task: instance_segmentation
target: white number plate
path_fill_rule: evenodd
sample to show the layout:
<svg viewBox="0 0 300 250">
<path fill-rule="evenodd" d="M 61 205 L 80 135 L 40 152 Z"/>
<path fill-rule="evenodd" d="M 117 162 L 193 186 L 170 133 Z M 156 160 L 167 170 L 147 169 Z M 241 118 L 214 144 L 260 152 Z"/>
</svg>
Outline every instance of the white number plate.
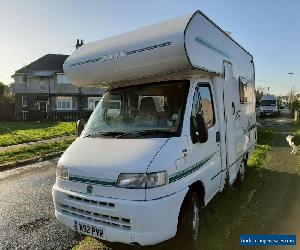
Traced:
<svg viewBox="0 0 300 250">
<path fill-rule="evenodd" d="M 92 225 L 90 225 L 83 223 L 79 222 L 75 220 L 74 223 L 74 227 L 75 231 L 77 231 L 84 234 L 101 239 L 104 239 L 105 241 L 106 237 L 105 230 L 101 228 L 96 227 Z"/>
</svg>

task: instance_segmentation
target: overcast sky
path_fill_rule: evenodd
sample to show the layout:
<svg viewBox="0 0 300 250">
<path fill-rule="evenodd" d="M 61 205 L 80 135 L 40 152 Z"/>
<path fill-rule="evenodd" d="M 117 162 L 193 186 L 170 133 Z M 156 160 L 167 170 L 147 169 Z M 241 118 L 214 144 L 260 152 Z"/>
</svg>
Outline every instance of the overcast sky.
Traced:
<svg viewBox="0 0 300 250">
<path fill-rule="evenodd" d="M 232 37 L 250 52 L 254 57 L 256 68 L 256 84 L 270 87 L 271 92 L 277 94 L 285 94 L 290 90 L 291 82 L 291 77 L 287 72 L 294 72 L 294 85 L 300 91 L 300 0 L 205 0 L 153 0 L 149 1 L 133 0 L 91 0 L 87 1 L 55 0 L 0 0 L 0 81 L 8 84 L 14 80 L 10 77 L 16 70 L 48 53 L 65 54 L 70 54 L 74 49 L 76 39 L 80 38 L 87 42 L 100 39 L 184 14 L 200 9 L 222 28 L 232 33 Z"/>
</svg>

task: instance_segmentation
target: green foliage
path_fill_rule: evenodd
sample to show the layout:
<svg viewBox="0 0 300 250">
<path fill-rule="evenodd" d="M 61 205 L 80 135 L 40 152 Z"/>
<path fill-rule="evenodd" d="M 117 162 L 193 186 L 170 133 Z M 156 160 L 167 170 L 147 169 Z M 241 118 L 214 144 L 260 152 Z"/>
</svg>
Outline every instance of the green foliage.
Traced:
<svg viewBox="0 0 300 250">
<path fill-rule="evenodd" d="M 299 130 L 298 128 L 295 132 L 295 137 L 294 138 L 295 144 L 299 146 L 300 144 L 300 127 Z M 299 128 L 300 126 L 300 122 L 297 124 L 299 124 Z"/>
<path fill-rule="evenodd" d="M 299 110 L 300 112 L 300 101 L 298 100 L 294 100 L 291 105 L 292 110 L 294 113 L 295 110 Z"/>
<path fill-rule="evenodd" d="M 42 140 L 68 135 L 73 135 L 75 132 L 75 122 L 0 122 L 0 147 L 30 142 Z"/>
<path fill-rule="evenodd" d="M 15 103 L 15 96 L 13 95 L 4 95 L 3 98 L 3 103 Z"/>
<path fill-rule="evenodd" d="M 0 102 L 1 100 L 4 95 L 4 93 L 6 85 L 4 83 L 0 82 Z"/>
<path fill-rule="evenodd" d="M 268 128 L 260 128 L 260 130 L 259 128 L 257 132 L 258 140 L 258 144 L 262 145 L 264 144 L 268 144 L 273 137 L 274 135 L 274 131 L 272 129 Z"/>
<path fill-rule="evenodd" d="M 35 158 L 37 158 L 45 156 L 51 153 L 54 153 L 63 151 L 72 143 L 73 139 L 68 139 L 66 140 L 49 143 L 41 143 L 30 146 L 25 146 L 16 148 L 9 150 L 0 151 L 0 167 L 1 169 L 1 165 L 9 163 L 14 163 L 28 159 Z"/>
<path fill-rule="evenodd" d="M 72 248 L 72 250 L 108 250 L 111 249 L 105 246 L 99 241 L 91 237 L 87 237 L 83 240 L 77 245 Z"/>
<path fill-rule="evenodd" d="M 14 96 L 9 94 L 5 94 L 5 90 L 9 88 L 8 86 L 1 82 L 0 83 L 0 103 L 15 103 L 15 98 Z"/>
</svg>

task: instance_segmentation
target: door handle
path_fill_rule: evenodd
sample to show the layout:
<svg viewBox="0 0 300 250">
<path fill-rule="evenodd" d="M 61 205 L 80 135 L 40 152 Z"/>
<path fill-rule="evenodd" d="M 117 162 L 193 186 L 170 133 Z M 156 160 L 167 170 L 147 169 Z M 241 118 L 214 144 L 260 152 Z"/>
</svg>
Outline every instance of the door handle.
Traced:
<svg viewBox="0 0 300 250">
<path fill-rule="evenodd" d="M 220 132 L 218 130 L 216 133 L 216 142 L 220 142 Z"/>
<path fill-rule="evenodd" d="M 235 107 L 234 101 L 233 103 L 232 101 L 233 114 L 234 115 L 236 110 Z"/>
</svg>

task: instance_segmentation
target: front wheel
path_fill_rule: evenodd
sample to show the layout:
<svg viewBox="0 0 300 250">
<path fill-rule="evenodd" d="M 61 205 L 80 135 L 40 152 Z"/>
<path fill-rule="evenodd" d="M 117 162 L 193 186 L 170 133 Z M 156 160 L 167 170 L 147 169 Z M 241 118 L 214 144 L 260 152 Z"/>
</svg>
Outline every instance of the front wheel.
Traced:
<svg viewBox="0 0 300 250">
<path fill-rule="evenodd" d="M 181 209 L 179 217 L 177 233 L 175 239 L 176 245 L 176 249 L 180 250 L 187 249 L 199 249 L 199 244 L 198 242 L 200 230 L 200 223 L 202 212 L 202 205 L 198 196 L 196 192 L 190 191 L 185 199 Z"/>
</svg>

